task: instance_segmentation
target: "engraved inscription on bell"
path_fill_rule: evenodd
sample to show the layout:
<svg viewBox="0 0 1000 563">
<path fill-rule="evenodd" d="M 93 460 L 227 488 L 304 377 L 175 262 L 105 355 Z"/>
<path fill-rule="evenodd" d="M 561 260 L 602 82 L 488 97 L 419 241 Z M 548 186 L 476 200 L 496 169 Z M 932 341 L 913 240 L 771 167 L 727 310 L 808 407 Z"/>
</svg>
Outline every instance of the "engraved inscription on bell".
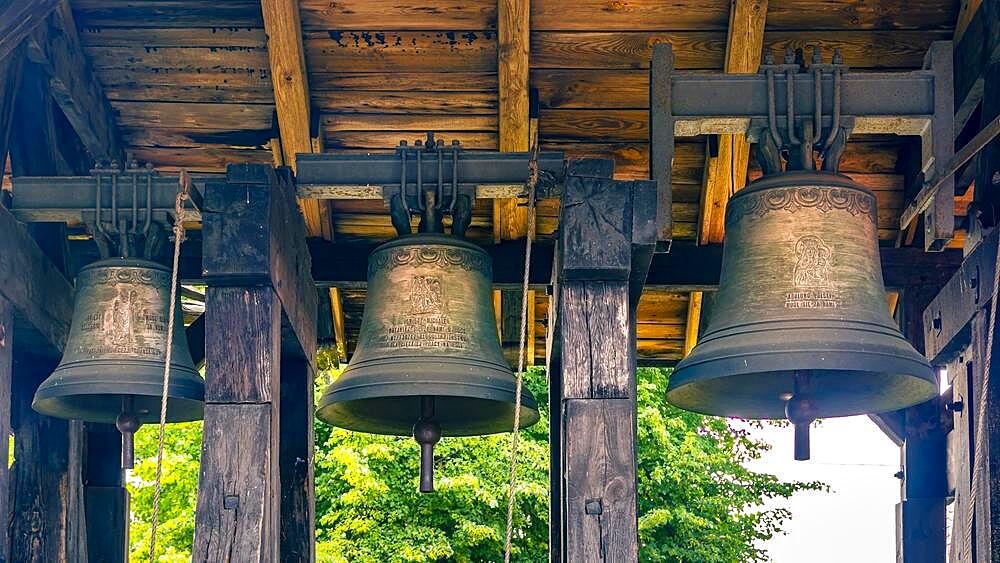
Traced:
<svg viewBox="0 0 1000 563">
<path fill-rule="evenodd" d="M 445 286 L 440 276 L 430 275 L 414 275 L 408 282 L 404 282 L 404 294 L 406 298 L 405 312 L 393 314 L 385 326 L 379 338 L 380 344 L 387 348 L 405 348 L 412 349 L 429 348 L 462 351 L 469 349 L 469 341 L 468 328 L 451 317 L 446 307 Z"/>
<path fill-rule="evenodd" d="M 84 310 L 80 312 L 81 322 L 74 328 L 86 337 L 73 339 L 75 345 L 72 351 L 78 356 L 95 357 L 114 355 L 160 359 L 164 356 L 167 325 L 166 311 L 158 310 L 164 305 L 159 294 L 161 285 L 167 281 L 162 272 L 125 268 L 106 268 L 84 273 L 80 283 L 81 291 L 89 294 L 81 300 Z"/>
<path fill-rule="evenodd" d="M 793 285 L 795 289 L 786 293 L 785 307 L 791 309 L 834 309 L 841 305 L 840 293 L 834 289 L 831 278 L 834 262 L 834 253 L 831 247 L 825 243 L 823 239 L 815 235 L 805 235 L 796 240 L 794 251 L 796 259 L 793 271 Z"/>
</svg>

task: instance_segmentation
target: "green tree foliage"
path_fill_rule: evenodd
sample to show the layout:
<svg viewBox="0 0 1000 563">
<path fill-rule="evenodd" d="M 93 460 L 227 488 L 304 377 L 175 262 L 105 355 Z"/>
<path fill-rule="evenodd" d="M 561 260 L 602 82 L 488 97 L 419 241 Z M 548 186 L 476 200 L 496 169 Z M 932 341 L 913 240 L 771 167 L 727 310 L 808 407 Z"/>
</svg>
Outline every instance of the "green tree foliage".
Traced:
<svg viewBox="0 0 1000 563">
<path fill-rule="evenodd" d="M 316 421 L 317 560 L 324 563 L 413 562 L 482 562 L 502 560 L 509 465 L 510 435 L 445 439 L 436 446 L 436 494 L 424 495 L 417 492 L 419 451 L 412 439 L 352 433 Z M 641 560 L 651 562 L 739 563 L 768 560 L 759 544 L 779 532 L 791 516 L 787 509 L 760 510 L 764 500 L 790 497 L 796 491 L 822 489 L 819 483 L 785 483 L 770 475 L 747 471 L 743 463 L 759 457 L 768 447 L 722 419 L 689 413 L 667 405 L 663 400 L 669 371 L 643 368 L 638 374 L 639 523 Z M 188 561 L 193 531 L 201 424 L 191 423 L 169 427 L 158 553 L 160 562 Z M 521 434 L 513 559 L 520 562 L 547 562 L 548 470 L 548 411 L 543 406 L 541 422 Z M 156 428 L 148 427 L 137 435 L 139 462 L 133 481 L 132 549 L 134 560 L 146 560 L 155 468 Z M 544 371 L 529 371 L 524 381 L 542 405 L 547 404 Z"/>
</svg>

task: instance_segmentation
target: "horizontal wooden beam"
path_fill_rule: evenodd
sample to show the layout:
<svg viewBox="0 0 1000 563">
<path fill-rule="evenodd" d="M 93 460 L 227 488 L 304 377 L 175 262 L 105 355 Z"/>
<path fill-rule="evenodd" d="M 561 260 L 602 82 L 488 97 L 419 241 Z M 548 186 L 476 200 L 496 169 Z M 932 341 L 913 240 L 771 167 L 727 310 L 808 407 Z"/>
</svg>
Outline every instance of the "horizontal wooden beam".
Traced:
<svg viewBox="0 0 1000 563">
<path fill-rule="evenodd" d="M 106 97 L 100 82 L 92 72 L 90 62 L 83 50 L 69 3 L 63 0 L 48 19 L 46 24 L 38 27 L 28 39 L 27 55 L 30 60 L 40 65 L 49 78 L 49 86 L 53 98 L 58 104 L 90 155 L 94 159 L 123 161 L 124 153 L 112 108 Z"/>
</svg>

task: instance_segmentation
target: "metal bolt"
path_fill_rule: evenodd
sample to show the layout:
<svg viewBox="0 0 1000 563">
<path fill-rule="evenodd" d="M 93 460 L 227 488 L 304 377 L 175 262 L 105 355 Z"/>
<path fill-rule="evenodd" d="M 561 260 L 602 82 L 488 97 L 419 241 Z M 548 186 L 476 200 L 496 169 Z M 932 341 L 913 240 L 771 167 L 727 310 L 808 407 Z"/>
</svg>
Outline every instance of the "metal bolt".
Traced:
<svg viewBox="0 0 1000 563">
<path fill-rule="evenodd" d="M 795 64 L 795 55 L 793 50 L 791 46 L 786 46 L 784 53 L 784 64 Z"/>
<path fill-rule="evenodd" d="M 223 508 L 229 510 L 234 510 L 239 508 L 239 496 L 235 495 L 227 495 L 224 497 Z"/>
<path fill-rule="evenodd" d="M 822 64 L 822 60 L 821 47 L 819 46 L 814 46 L 812 54 L 812 64 Z"/>
<path fill-rule="evenodd" d="M 843 58 L 842 53 L 840 48 L 835 48 L 833 54 L 833 61 L 832 59 L 833 64 L 843 64 Z"/>
<path fill-rule="evenodd" d="M 961 399 L 956 401 L 950 402 L 945 404 L 945 408 L 949 411 L 955 413 L 962 412 L 964 409 L 964 403 Z"/>
<path fill-rule="evenodd" d="M 763 63 L 766 65 L 771 65 L 775 64 L 775 60 L 773 52 L 770 48 L 766 48 L 764 54 Z"/>
<path fill-rule="evenodd" d="M 592 498 L 585 501 L 585 513 L 589 515 L 599 515 L 603 513 L 603 504 L 601 498 Z"/>
</svg>

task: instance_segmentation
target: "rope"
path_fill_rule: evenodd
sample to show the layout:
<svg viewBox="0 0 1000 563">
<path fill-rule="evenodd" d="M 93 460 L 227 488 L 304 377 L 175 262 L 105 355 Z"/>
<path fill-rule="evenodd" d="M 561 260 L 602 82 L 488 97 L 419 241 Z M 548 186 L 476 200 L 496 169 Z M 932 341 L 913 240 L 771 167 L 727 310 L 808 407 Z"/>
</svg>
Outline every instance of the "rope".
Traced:
<svg viewBox="0 0 1000 563">
<path fill-rule="evenodd" d="M 158 516 L 161 494 L 162 468 L 168 400 L 168 390 L 171 366 L 175 320 L 180 252 L 185 233 L 181 218 L 183 213 L 184 201 L 189 199 L 191 180 L 187 173 L 182 170 L 179 179 L 180 186 L 175 201 L 174 245 L 169 303 L 164 371 L 162 388 L 158 442 L 156 461 L 155 488 L 151 521 L 151 529 L 149 553 L 149 562 L 154 562 L 157 531 Z"/>
<path fill-rule="evenodd" d="M 533 235 L 535 228 L 535 210 L 536 188 L 539 176 L 538 161 L 538 145 L 536 142 L 532 148 L 529 164 L 529 178 L 527 183 L 528 205 L 527 210 L 528 216 L 522 286 L 518 362 L 518 368 L 516 376 L 514 418 L 511 445 L 511 453 L 505 540 L 504 562 L 509 563 L 511 554 L 513 525 L 513 516 L 516 491 L 516 475 L 519 441 L 521 398 L 523 383 L 527 327 L 530 264 Z"/>
<path fill-rule="evenodd" d="M 974 437 L 974 454 L 971 490 L 971 498 L 969 504 L 969 515 L 967 524 L 967 539 L 971 545 L 972 526 L 976 505 L 976 501 L 979 497 L 978 492 L 982 479 L 983 465 L 985 456 L 983 452 L 984 436 L 986 429 L 986 421 L 987 397 L 989 390 L 991 366 L 995 329 L 997 322 L 997 303 L 1000 292 L 1000 265 L 995 263 L 993 285 L 990 307 L 990 312 L 985 355 L 983 363 L 983 379 L 980 396 L 976 402 L 976 429 Z M 998 237 L 997 253 L 1000 258 L 1000 237 Z"/>
</svg>

